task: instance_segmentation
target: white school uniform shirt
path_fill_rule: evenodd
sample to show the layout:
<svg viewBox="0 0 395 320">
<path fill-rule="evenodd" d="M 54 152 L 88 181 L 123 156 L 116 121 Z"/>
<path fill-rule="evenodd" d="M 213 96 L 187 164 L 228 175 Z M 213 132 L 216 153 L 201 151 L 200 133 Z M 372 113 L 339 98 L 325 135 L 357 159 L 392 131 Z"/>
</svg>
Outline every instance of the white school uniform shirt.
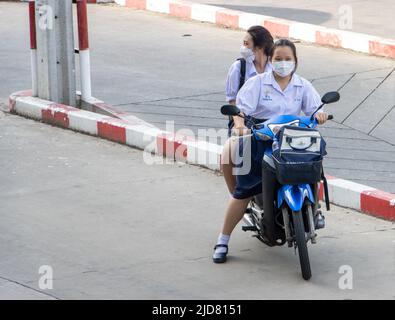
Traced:
<svg viewBox="0 0 395 320">
<path fill-rule="evenodd" d="M 303 112 L 307 116 L 311 115 L 321 103 L 320 96 L 311 83 L 307 80 L 294 73 L 287 87 L 282 91 L 279 85 L 276 81 L 272 72 L 265 72 L 249 79 L 240 90 L 237 96 L 236 104 L 244 114 L 260 119 L 269 119 L 276 116 L 287 114 L 298 116 Z"/>
<path fill-rule="evenodd" d="M 231 66 L 228 72 L 226 83 L 226 101 L 229 102 L 233 100 L 236 100 L 237 94 L 239 90 L 240 79 L 241 67 L 241 62 L 237 59 Z M 245 82 L 252 77 L 258 75 L 258 73 L 253 62 L 249 61 L 246 61 L 246 67 Z M 267 61 L 264 72 L 268 72 L 272 71 L 272 67 L 271 62 Z"/>
</svg>

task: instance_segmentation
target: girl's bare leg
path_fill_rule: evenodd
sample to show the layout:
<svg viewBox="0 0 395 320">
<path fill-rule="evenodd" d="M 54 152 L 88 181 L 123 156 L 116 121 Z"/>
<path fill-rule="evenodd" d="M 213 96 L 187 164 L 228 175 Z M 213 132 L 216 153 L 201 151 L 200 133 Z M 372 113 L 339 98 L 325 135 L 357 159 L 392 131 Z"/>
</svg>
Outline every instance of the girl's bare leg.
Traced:
<svg viewBox="0 0 395 320">
<path fill-rule="evenodd" d="M 228 207 L 226 211 L 224 223 L 223 222 L 222 234 L 226 235 L 230 235 L 236 226 L 240 221 L 243 217 L 248 204 L 251 199 L 252 198 L 242 199 L 236 199 L 232 198 L 229 203 Z"/>
<path fill-rule="evenodd" d="M 225 144 L 223 149 L 221 166 L 226 184 L 230 193 L 233 193 L 236 183 L 236 178 L 234 174 L 233 176 L 233 168 L 234 166 L 232 162 L 231 151 L 232 150 L 231 145 L 231 139 L 228 139 Z"/>
</svg>

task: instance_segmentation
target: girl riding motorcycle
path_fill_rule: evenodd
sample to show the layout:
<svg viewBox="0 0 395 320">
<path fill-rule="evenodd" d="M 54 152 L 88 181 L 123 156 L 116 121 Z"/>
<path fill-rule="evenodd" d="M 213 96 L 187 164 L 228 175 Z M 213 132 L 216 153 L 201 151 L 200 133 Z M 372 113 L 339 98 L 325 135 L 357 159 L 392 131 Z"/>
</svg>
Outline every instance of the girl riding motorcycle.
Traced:
<svg viewBox="0 0 395 320">
<path fill-rule="evenodd" d="M 292 42 L 286 39 L 279 39 L 274 45 L 271 52 L 271 63 L 273 67 L 273 71 L 263 73 L 249 79 L 237 94 L 236 103 L 244 116 L 264 121 L 272 117 L 285 114 L 298 115 L 302 112 L 309 117 L 321 103 L 320 96 L 309 81 L 299 76 L 295 73 L 298 63 L 296 48 Z M 262 185 L 261 162 L 264 152 L 265 145 L 251 138 L 251 167 L 248 173 L 236 175 L 236 184 L 227 208 L 224 222 L 215 247 L 214 246 L 213 263 L 225 263 L 228 251 L 228 244 L 232 231 L 242 218 L 249 202 L 253 196 L 262 192 Z M 235 116 L 233 132 L 241 136 L 247 133 L 248 129 L 243 118 Z M 328 114 L 322 111 L 315 114 L 319 124 L 325 123 L 328 118 Z M 229 146 L 234 149 L 230 141 Z M 242 142 L 241 138 L 236 143 Z"/>
<path fill-rule="evenodd" d="M 269 60 L 269 56 L 273 45 L 273 37 L 267 29 L 259 25 L 257 26 L 253 26 L 248 29 L 243 40 L 243 45 L 240 49 L 241 59 L 239 59 L 232 64 L 229 70 L 226 81 L 226 100 L 229 104 L 234 105 L 236 104 L 236 97 L 238 92 L 242 87 L 246 81 L 252 77 L 262 73 L 272 71 L 272 66 Z M 229 192 L 233 192 L 236 182 L 235 177 L 232 173 L 233 167 L 233 163 L 230 161 L 222 161 L 221 167 Z M 231 160 L 229 143 L 226 143 L 223 149 L 222 159 L 227 159 Z M 234 122 L 232 118 L 229 122 L 228 127 L 230 130 L 234 126 Z"/>
</svg>

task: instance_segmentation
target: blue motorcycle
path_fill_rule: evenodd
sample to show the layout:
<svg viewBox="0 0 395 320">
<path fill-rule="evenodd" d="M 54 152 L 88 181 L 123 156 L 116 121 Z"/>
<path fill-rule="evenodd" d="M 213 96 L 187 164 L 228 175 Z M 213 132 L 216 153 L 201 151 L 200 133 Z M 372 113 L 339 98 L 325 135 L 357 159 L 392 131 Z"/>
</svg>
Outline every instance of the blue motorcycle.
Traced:
<svg viewBox="0 0 395 320">
<path fill-rule="evenodd" d="M 243 219 L 246 225 L 241 228 L 245 231 L 252 231 L 257 238 L 268 246 L 280 246 L 286 244 L 298 251 L 303 279 L 307 280 L 311 278 L 311 271 L 307 245 L 309 241 L 315 245 L 317 235 L 315 231 L 325 226 L 325 218 L 319 208 L 319 183 L 323 181 L 326 206 L 329 211 L 329 201 L 327 183 L 323 172 L 322 161 L 326 153 L 325 149 L 326 143 L 317 129 L 318 124 L 314 115 L 326 104 L 337 102 L 340 98 L 339 92 L 328 92 L 321 99 L 322 103 L 311 116 L 281 115 L 251 126 L 251 138 L 266 145 L 262 162 L 262 194 L 257 195 L 250 202 Z M 221 114 L 229 116 L 242 116 L 238 107 L 231 105 L 224 105 L 221 109 Z M 328 119 L 333 119 L 333 115 L 329 115 Z"/>
</svg>

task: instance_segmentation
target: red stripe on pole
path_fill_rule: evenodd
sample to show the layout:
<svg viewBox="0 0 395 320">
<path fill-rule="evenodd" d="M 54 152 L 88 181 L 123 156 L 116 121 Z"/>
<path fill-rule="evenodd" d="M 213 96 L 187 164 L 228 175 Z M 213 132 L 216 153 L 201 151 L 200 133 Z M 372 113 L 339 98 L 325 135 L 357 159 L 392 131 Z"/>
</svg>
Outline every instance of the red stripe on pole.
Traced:
<svg viewBox="0 0 395 320">
<path fill-rule="evenodd" d="M 88 30 L 87 9 L 87 0 L 77 0 L 77 8 L 78 26 L 79 48 L 79 50 L 85 50 L 89 48 L 88 34 Z"/>
<path fill-rule="evenodd" d="M 30 30 L 30 45 L 31 49 L 37 49 L 36 34 L 35 14 L 35 2 L 33 1 L 29 1 L 29 12 Z"/>
<path fill-rule="evenodd" d="M 119 126 L 108 122 L 104 122 L 100 121 L 98 122 L 97 123 L 98 135 L 103 138 L 116 142 L 123 143 L 121 144 L 126 144 L 126 131 L 125 127 Z"/>
<path fill-rule="evenodd" d="M 395 220 L 395 195 L 385 192 L 377 190 L 378 191 L 365 191 L 361 193 L 361 211 L 375 216 L 390 220 Z"/>
</svg>

